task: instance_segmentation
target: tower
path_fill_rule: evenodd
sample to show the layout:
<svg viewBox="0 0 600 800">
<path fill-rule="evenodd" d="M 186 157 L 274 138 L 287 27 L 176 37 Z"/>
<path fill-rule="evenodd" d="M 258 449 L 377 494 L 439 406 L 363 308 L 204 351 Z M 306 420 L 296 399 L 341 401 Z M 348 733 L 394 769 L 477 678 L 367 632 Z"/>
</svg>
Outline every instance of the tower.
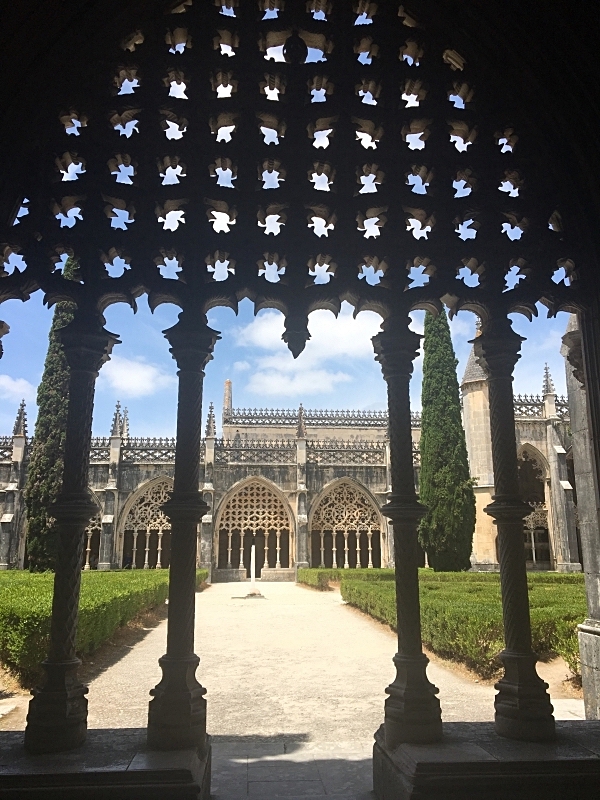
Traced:
<svg viewBox="0 0 600 800">
<path fill-rule="evenodd" d="M 494 490 L 494 480 L 492 460 L 489 399 L 487 377 L 477 361 L 472 347 L 461 384 L 461 391 L 463 407 L 463 421 L 471 476 L 475 479 L 474 489 L 476 501 L 476 524 L 473 542 L 472 565 L 479 570 L 497 570 L 498 564 L 495 543 L 495 531 L 492 520 L 483 510 L 491 501 Z M 480 333 L 478 328 L 476 336 Z"/>
</svg>

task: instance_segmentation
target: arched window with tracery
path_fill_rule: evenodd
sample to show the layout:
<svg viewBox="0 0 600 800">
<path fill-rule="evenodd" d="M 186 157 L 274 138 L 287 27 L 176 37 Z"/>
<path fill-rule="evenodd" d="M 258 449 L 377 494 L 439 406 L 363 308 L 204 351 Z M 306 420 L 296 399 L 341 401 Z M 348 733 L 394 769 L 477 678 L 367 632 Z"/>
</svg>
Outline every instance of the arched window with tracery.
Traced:
<svg viewBox="0 0 600 800">
<path fill-rule="evenodd" d="M 229 498 L 220 512 L 216 526 L 217 544 L 217 567 L 221 569 L 246 569 L 246 576 L 250 577 L 251 546 L 255 544 L 256 562 L 256 574 L 259 578 L 264 568 L 272 569 L 289 568 L 293 563 L 293 550 L 291 517 L 282 500 L 269 486 L 260 481 L 253 481 L 244 485 Z"/>
<path fill-rule="evenodd" d="M 154 568 L 158 569 L 169 566 L 171 524 L 162 509 L 162 505 L 169 499 L 173 484 L 165 480 L 153 484 L 141 492 L 127 514 L 124 525 L 123 568 L 141 569 Z"/>
<path fill-rule="evenodd" d="M 311 565 L 334 568 L 382 567 L 381 540 L 382 522 L 379 512 L 367 495 L 360 487 L 349 482 L 342 482 L 333 487 L 321 500 L 313 516 L 311 526 Z"/>
<path fill-rule="evenodd" d="M 544 482 L 545 470 L 541 457 L 524 448 L 518 460 L 519 486 L 522 499 L 533 507 L 533 511 L 524 520 L 525 553 L 528 567 L 534 569 L 550 569 L 552 560 L 551 554 L 548 517 L 548 513 L 545 501 L 545 495 Z"/>
</svg>

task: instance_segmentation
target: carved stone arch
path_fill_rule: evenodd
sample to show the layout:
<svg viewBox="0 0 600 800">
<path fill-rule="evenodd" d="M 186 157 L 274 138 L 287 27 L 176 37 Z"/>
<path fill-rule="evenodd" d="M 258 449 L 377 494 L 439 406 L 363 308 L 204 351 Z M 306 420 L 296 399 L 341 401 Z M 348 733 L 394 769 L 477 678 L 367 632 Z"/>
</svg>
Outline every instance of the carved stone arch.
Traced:
<svg viewBox="0 0 600 800">
<path fill-rule="evenodd" d="M 531 505 L 532 511 L 523 521 L 524 527 L 525 549 L 526 561 L 529 568 L 538 569 L 551 569 L 552 559 L 548 508 L 546 504 L 546 482 L 549 476 L 549 468 L 547 460 L 540 450 L 533 445 L 526 442 L 519 447 L 518 452 L 519 484 L 521 494 L 523 499 Z"/>
<path fill-rule="evenodd" d="M 251 476 L 233 485 L 221 500 L 215 514 L 214 537 L 214 548 L 217 570 L 240 571 L 240 575 L 250 577 L 250 547 L 255 543 L 257 577 L 261 576 L 265 569 L 290 569 L 294 563 L 295 553 L 295 528 L 293 514 L 289 503 L 283 492 L 272 482 L 260 476 Z"/>
<path fill-rule="evenodd" d="M 173 487 L 173 479 L 166 475 L 160 475 L 141 484 L 126 502 L 121 513 L 118 524 L 119 548 L 121 552 L 121 560 L 123 568 L 161 568 L 169 565 L 171 524 L 161 508 L 168 498 Z"/>
<path fill-rule="evenodd" d="M 534 445 L 528 442 L 524 442 L 518 447 L 517 455 L 520 460 L 525 456 L 535 461 L 542 468 L 542 479 L 547 479 L 549 476 L 549 465 L 546 456 Z"/>
<path fill-rule="evenodd" d="M 312 504 L 309 516 L 309 531 L 312 566 L 340 567 L 380 567 L 382 563 L 382 545 L 385 525 L 376 500 L 365 486 L 354 479 L 342 476 L 326 485 Z"/>
</svg>

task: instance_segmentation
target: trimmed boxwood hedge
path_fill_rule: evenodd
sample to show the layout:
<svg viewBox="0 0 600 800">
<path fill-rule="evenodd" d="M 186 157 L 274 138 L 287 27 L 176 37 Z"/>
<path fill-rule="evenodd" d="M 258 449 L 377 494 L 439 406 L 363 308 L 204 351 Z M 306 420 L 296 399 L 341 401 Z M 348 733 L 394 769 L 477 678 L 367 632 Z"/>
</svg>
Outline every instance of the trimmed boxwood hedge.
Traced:
<svg viewBox="0 0 600 800">
<path fill-rule="evenodd" d="M 444 573 L 422 568 L 420 575 L 421 624 L 424 644 L 439 655 L 463 662 L 483 677 L 492 677 L 502 668 L 497 656 L 503 648 L 503 633 L 499 577 L 498 573 L 466 572 Z M 580 675 L 580 668 L 577 626 L 586 616 L 584 578 L 581 573 L 530 572 L 528 578 L 534 650 L 543 657 L 556 653 L 563 657 L 574 675 Z M 329 582 L 341 582 L 341 593 L 345 601 L 396 629 L 394 571 L 390 569 L 333 570 L 329 569 L 298 569 L 298 582 L 323 590 L 329 589 Z"/>
<path fill-rule="evenodd" d="M 467 574 L 451 573 L 456 576 L 454 580 L 423 580 L 420 584 L 422 638 L 425 645 L 441 656 L 460 661 L 487 679 L 497 674 L 501 667 L 498 656 L 503 647 L 503 632 L 499 582 L 488 579 L 459 581 Z M 556 653 L 563 657 L 574 675 L 580 675 L 579 651 L 577 637 L 577 626 L 586 616 L 584 581 L 543 580 L 536 576 L 529 584 L 533 647 L 540 656 Z M 340 592 L 345 601 L 396 629 L 395 585 L 391 582 L 356 580 L 354 576 L 343 579 Z"/>
<path fill-rule="evenodd" d="M 22 571 L 0 572 L 0 662 L 20 678 L 22 682 L 30 684 L 40 675 L 40 662 L 45 658 L 49 635 L 54 574 L 50 573 L 34 574 Z M 168 570 L 128 570 L 116 572 L 89 571 L 82 574 L 82 582 L 77 639 L 78 653 L 89 653 L 110 638 L 117 629 L 141 612 L 163 603 L 168 595 Z M 199 590 L 208 576 L 207 570 L 196 570 L 196 585 Z"/>
</svg>

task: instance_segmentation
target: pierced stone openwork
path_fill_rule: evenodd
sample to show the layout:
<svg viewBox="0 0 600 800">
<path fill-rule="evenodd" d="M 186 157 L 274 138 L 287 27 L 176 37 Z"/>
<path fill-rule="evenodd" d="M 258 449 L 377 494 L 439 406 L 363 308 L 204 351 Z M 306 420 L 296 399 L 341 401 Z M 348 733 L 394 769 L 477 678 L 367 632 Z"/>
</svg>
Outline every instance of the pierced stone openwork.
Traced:
<svg viewBox="0 0 600 800">
<path fill-rule="evenodd" d="M 341 482 L 330 490 L 321 500 L 312 518 L 311 531 L 311 546 L 312 566 L 355 568 L 368 567 L 381 567 L 381 546 L 382 518 L 373 503 L 359 487 L 349 482 Z"/>
<path fill-rule="evenodd" d="M 253 481 L 244 485 L 229 498 L 219 515 L 219 519 L 216 528 L 218 552 L 218 567 L 222 569 L 244 569 L 250 578 L 250 567 L 251 545 L 255 545 L 257 577 L 264 568 L 287 568 L 292 566 L 293 555 L 292 524 L 290 515 L 283 502 L 269 486 L 259 481 Z"/>
<path fill-rule="evenodd" d="M 508 310 L 532 314 L 539 300 L 553 310 L 576 308 L 579 261 L 575 218 L 560 203 L 551 170 L 539 169 L 534 122 L 517 112 L 489 80 L 480 80 L 476 56 L 447 42 L 418 0 L 409 15 L 399 3 L 371 4 L 359 16 L 351 3 L 336 3 L 333 15 L 305 0 L 289 0 L 262 12 L 253 0 L 228 4 L 193 2 L 161 8 L 149 3 L 132 31 L 119 31 L 104 76 L 56 109 L 31 139 L 45 144 L 29 154 L 28 169 L 15 188 L 11 215 L 0 222 L 0 300 L 40 287 L 52 298 L 86 299 L 100 308 L 148 293 L 152 305 L 167 301 L 183 306 L 191 294 L 204 310 L 218 304 L 235 308 L 241 296 L 296 316 L 322 307 L 337 312 L 342 299 L 387 315 L 400 300 L 414 307 L 443 300 L 454 310 L 466 307 L 484 313 L 493 300 Z M 69 253 L 79 259 L 79 279 L 66 287 L 61 270 Z M 385 265 L 377 280 L 365 281 L 364 266 Z M 303 348 L 301 336 L 286 340 L 296 354 Z M 420 280 L 413 280 L 416 265 L 427 265 Z"/>
<path fill-rule="evenodd" d="M 162 505 L 169 499 L 172 488 L 171 482 L 165 480 L 153 484 L 141 493 L 127 514 L 124 525 L 123 567 L 132 569 L 143 568 L 143 569 L 169 567 L 171 523 L 162 510 Z"/>
</svg>

